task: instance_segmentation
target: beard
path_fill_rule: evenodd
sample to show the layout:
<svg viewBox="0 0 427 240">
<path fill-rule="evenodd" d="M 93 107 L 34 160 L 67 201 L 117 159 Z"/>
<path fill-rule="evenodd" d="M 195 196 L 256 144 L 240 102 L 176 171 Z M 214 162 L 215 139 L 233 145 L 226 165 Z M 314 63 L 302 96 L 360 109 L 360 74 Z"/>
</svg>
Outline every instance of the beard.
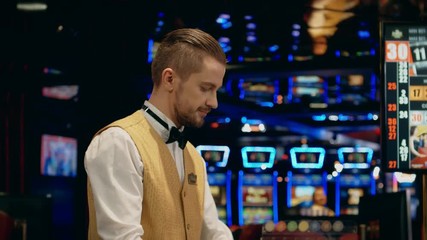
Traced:
<svg viewBox="0 0 427 240">
<path fill-rule="evenodd" d="M 186 127 L 189 127 L 200 128 L 203 126 L 205 122 L 203 118 L 199 117 L 197 114 L 197 112 L 183 112 L 185 111 L 181 108 L 177 107 L 175 110 L 177 113 L 177 121 L 182 125 Z"/>
</svg>

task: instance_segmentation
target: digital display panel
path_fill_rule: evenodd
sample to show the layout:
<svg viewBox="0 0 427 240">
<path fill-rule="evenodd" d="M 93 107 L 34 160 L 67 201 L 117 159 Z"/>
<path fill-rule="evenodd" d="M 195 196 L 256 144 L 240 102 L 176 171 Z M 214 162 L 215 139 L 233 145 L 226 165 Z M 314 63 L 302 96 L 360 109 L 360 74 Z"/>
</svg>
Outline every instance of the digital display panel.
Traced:
<svg viewBox="0 0 427 240">
<path fill-rule="evenodd" d="M 305 168 L 314 169 L 319 169 L 323 167 L 324 160 L 326 152 L 324 148 L 318 147 L 294 147 L 290 149 L 290 154 L 292 166 L 294 168 L 302 168 L 307 169 Z"/>
<path fill-rule="evenodd" d="M 276 150 L 274 147 L 254 146 L 246 146 L 241 149 L 241 153 L 243 162 L 243 166 L 246 168 L 272 168 L 273 166 L 276 154 Z"/>
<path fill-rule="evenodd" d="M 239 98 L 246 101 L 254 102 L 262 106 L 268 106 L 272 107 L 276 103 L 280 103 L 277 98 L 279 93 L 279 80 L 265 77 L 261 77 L 259 78 L 243 78 L 239 80 L 238 89 L 239 87 Z"/>
<path fill-rule="evenodd" d="M 238 216 L 239 220 L 239 225 L 263 223 L 271 220 L 277 222 L 278 218 L 277 213 L 278 212 L 277 205 L 277 182 L 276 180 L 278 175 L 277 171 L 270 173 L 261 174 L 250 173 L 246 173 L 243 171 L 239 171 L 238 184 L 238 206 L 239 212 Z"/>
<path fill-rule="evenodd" d="M 295 103 L 299 103 L 306 99 L 312 102 L 322 103 L 326 102 L 327 96 L 327 82 L 322 77 L 313 75 L 313 76 L 310 75 L 306 76 L 293 76 L 289 78 L 289 81 L 288 99 L 291 99 L 291 102 Z"/>
<path fill-rule="evenodd" d="M 77 139 L 69 137 L 55 135 L 43 134 L 41 141 L 41 150 L 40 169 L 41 175 L 51 176 L 76 177 L 77 173 Z"/>
<path fill-rule="evenodd" d="M 218 172 L 214 171 L 212 172 L 208 172 L 208 181 L 211 193 L 218 211 L 219 216 L 222 221 L 227 225 L 231 225 L 231 219 L 232 221 L 231 214 L 231 202 L 230 197 L 231 191 L 230 193 L 231 185 L 231 176 L 232 174 L 230 170 L 223 172 Z"/>
<path fill-rule="evenodd" d="M 368 190 L 365 188 L 349 187 L 351 188 L 341 188 L 340 191 L 340 213 L 343 215 L 357 215 L 358 213 L 358 207 L 361 196 L 362 197 L 366 194 L 368 194 Z"/>
<path fill-rule="evenodd" d="M 230 152 L 230 148 L 228 146 L 214 145 L 200 145 L 196 147 L 196 149 L 204 159 L 208 165 L 214 165 L 218 167 L 225 167 L 227 164 Z"/>
<path fill-rule="evenodd" d="M 298 205 L 307 207 L 312 205 L 312 201 L 313 195 L 315 188 L 314 186 L 307 185 L 305 186 L 293 186 L 291 189 L 291 207 L 296 206 Z"/>
<path fill-rule="evenodd" d="M 403 171 L 401 172 L 423 171 L 427 171 L 427 66 L 427 59 L 426 55 L 427 41 L 427 26 L 418 23 L 388 22 L 381 22 L 381 35 L 382 42 L 381 59 L 383 91 L 382 98 L 382 138 L 381 142 L 383 169 L 386 171 Z"/>
<path fill-rule="evenodd" d="M 373 157 L 373 149 L 366 147 L 342 147 L 337 150 L 339 160 L 343 165 L 344 169 L 367 169 L 371 166 L 371 162 Z"/>
<path fill-rule="evenodd" d="M 269 221 L 273 221 L 274 214 L 273 213 L 273 209 L 270 207 L 245 207 L 243 210 L 243 223 L 244 225 L 251 224 L 260 224 L 265 223 Z"/>
<path fill-rule="evenodd" d="M 328 206 L 328 202 L 326 193 L 326 189 L 322 186 L 313 186 L 308 185 L 304 186 L 293 186 L 291 189 L 291 203 L 290 207 L 298 209 L 297 211 L 300 215 L 305 216 L 309 216 L 313 217 L 320 216 L 332 216 L 335 214 Z"/>
<path fill-rule="evenodd" d="M 339 91 L 338 94 L 338 102 L 358 104 L 367 103 L 368 101 L 375 100 L 376 96 L 376 79 L 375 75 L 365 74 L 350 74 L 346 75 L 337 75 L 336 79 Z"/>
<path fill-rule="evenodd" d="M 214 200 L 217 206 L 224 205 L 226 204 L 226 190 L 225 186 L 210 186 L 210 190 L 212 194 Z"/>
<path fill-rule="evenodd" d="M 271 206 L 273 202 L 273 187 L 271 186 L 244 186 L 242 187 L 243 195 L 243 202 L 244 206 L 264 206 L 266 205 Z"/>
<path fill-rule="evenodd" d="M 69 100 L 77 96 L 79 91 L 79 86 L 77 85 L 61 85 L 57 86 L 48 86 L 42 87 L 42 96 L 49 98 L 57 99 L 62 100 Z"/>
<path fill-rule="evenodd" d="M 306 173 L 293 173 L 292 171 L 288 171 L 287 176 L 289 180 L 287 183 L 287 195 L 286 204 L 288 208 L 297 207 L 308 207 L 312 205 L 313 194 L 316 189 L 323 189 L 326 194 L 327 189 L 326 184 L 326 171 L 318 174 Z"/>
</svg>

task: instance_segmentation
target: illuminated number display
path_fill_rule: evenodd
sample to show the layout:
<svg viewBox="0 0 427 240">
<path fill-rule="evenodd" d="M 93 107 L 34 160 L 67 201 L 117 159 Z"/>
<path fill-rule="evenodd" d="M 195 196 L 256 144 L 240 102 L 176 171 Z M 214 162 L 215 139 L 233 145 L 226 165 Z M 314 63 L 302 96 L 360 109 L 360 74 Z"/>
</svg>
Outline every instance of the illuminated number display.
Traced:
<svg viewBox="0 0 427 240">
<path fill-rule="evenodd" d="M 382 77 L 383 82 L 382 111 L 383 115 L 382 122 L 382 134 L 381 149 L 383 165 L 386 169 L 393 171 L 427 171 L 427 49 L 427 27 L 420 24 L 382 22 L 381 28 L 382 34 L 382 51 L 381 56 L 383 68 Z"/>
</svg>

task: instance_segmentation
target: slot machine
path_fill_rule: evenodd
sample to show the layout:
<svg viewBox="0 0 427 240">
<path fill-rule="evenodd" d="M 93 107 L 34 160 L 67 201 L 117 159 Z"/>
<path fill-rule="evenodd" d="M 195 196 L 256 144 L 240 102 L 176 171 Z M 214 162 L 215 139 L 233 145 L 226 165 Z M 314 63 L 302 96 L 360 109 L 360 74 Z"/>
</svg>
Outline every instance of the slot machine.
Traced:
<svg viewBox="0 0 427 240">
<path fill-rule="evenodd" d="M 244 169 L 239 171 L 237 188 L 238 194 L 238 213 L 239 225 L 241 226 L 249 224 L 261 224 L 270 221 L 277 222 L 278 218 L 277 201 L 277 179 L 278 173 L 272 169 L 273 167 L 276 154 L 276 150 L 274 147 L 252 146 L 246 146 L 241 149 L 242 160 Z"/>
<path fill-rule="evenodd" d="M 358 206 L 360 197 L 367 195 L 375 195 L 376 193 L 375 179 L 373 175 L 373 171 L 371 169 L 371 163 L 373 155 L 373 149 L 366 147 L 342 147 L 337 150 L 338 158 L 342 166 L 342 170 L 337 179 L 339 191 L 339 197 L 337 203 L 339 207 L 339 214 L 344 215 L 358 215 Z"/>
<path fill-rule="evenodd" d="M 285 215 L 292 216 L 297 216 L 295 215 L 312 217 L 327 216 L 334 216 L 335 213 L 332 202 L 328 200 L 328 194 L 327 173 L 323 168 L 326 150 L 320 147 L 292 147 L 290 150 L 290 154 L 292 169 L 287 172 L 286 199 L 287 208 L 285 211 Z"/>
<path fill-rule="evenodd" d="M 214 145 L 198 145 L 196 148 L 201 155 L 204 159 L 206 163 L 208 181 L 209 183 L 211 192 L 217 207 L 218 213 L 220 220 L 229 226 L 233 225 L 232 224 L 231 189 L 232 170 L 226 169 L 230 153 L 230 149 L 228 146 Z"/>
</svg>

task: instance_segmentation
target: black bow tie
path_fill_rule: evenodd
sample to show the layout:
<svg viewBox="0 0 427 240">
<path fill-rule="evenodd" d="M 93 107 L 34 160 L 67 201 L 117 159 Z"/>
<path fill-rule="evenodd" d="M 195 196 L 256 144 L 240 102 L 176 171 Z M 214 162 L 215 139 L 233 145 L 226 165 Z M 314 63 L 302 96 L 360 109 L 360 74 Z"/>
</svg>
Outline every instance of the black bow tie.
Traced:
<svg viewBox="0 0 427 240">
<path fill-rule="evenodd" d="M 166 142 L 166 144 L 171 143 L 175 141 L 178 141 L 179 147 L 182 149 L 184 149 L 187 141 L 187 139 L 183 132 L 180 132 L 176 127 L 172 127 L 170 130 L 170 133 L 169 138 Z M 146 106 L 144 105 L 143 105 L 142 109 L 150 115 L 163 126 L 167 129 L 169 129 L 168 124 L 164 121 Z"/>
<path fill-rule="evenodd" d="M 184 133 L 185 132 L 180 132 L 176 127 L 172 127 L 170 130 L 170 133 L 169 138 L 166 142 L 167 144 L 172 142 L 177 141 L 180 148 L 183 149 L 184 149 L 187 142 L 187 139 Z"/>
</svg>

